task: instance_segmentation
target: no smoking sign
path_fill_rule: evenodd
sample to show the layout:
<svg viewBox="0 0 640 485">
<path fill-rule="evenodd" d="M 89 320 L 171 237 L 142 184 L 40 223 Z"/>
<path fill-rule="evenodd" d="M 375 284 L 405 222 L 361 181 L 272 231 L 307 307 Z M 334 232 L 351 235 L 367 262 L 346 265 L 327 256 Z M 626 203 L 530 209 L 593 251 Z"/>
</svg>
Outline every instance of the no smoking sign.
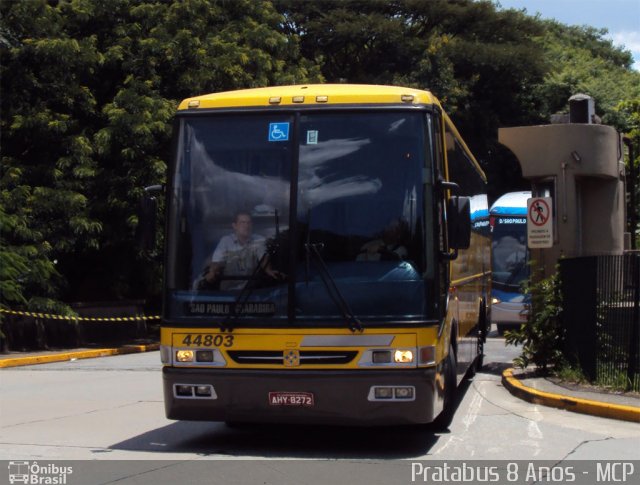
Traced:
<svg viewBox="0 0 640 485">
<path fill-rule="evenodd" d="M 553 246 L 553 236 L 552 199 L 549 197 L 538 197 L 536 198 L 531 198 L 527 200 L 527 226 L 528 248 L 549 248 Z"/>
</svg>

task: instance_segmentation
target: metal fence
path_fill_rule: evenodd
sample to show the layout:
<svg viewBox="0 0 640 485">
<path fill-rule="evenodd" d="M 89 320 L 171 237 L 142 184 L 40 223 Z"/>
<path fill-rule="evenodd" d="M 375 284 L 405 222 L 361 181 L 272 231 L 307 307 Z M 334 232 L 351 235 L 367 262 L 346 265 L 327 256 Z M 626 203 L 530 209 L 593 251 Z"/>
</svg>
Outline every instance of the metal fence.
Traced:
<svg viewBox="0 0 640 485">
<path fill-rule="evenodd" d="M 569 359 L 580 366 L 586 377 L 596 383 L 621 389 L 640 391 L 640 252 L 616 256 L 600 256 L 565 259 L 560 261 L 560 274 L 563 303 L 563 314 L 562 319 L 565 330 L 564 352 Z"/>
</svg>

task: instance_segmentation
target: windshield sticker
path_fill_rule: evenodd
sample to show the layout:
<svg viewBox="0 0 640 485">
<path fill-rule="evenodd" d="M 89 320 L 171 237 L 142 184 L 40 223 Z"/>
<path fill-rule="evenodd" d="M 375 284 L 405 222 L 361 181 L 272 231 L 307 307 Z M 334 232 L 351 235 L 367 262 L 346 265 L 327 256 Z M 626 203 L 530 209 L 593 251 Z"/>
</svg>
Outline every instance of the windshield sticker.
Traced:
<svg viewBox="0 0 640 485">
<path fill-rule="evenodd" d="M 269 316 L 276 313 L 275 303 L 271 302 L 252 302 L 238 303 L 216 302 L 190 302 L 185 305 L 185 313 L 190 316 L 204 315 L 211 316 L 226 316 L 235 314 L 241 316 Z"/>
<path fill-rule="evenodd" d="M 315 144 L 313 145 L 318 144 L 318 131 L 316 130 L 311 130 L 307 131 L 307 143 L 308 145 Z"/>
<path fill-rule="evenodd" d="M 274 142 L 285 141 L 289 140 L 289 129 L 290 123 L 286 122 L 280 123 L 269 123 L 269 131 L 268 142 Z"/>
</svg>

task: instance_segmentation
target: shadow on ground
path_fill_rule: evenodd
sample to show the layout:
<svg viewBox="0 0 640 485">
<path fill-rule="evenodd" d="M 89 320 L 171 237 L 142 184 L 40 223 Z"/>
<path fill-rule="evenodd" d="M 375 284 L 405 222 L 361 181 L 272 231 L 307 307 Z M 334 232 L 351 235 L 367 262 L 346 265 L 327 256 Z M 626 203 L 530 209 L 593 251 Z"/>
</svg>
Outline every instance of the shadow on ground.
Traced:
<svg viewBox="0 0 640 485">
<path fill-rule="evenodd" d="M 382 427 L 362 427 L 247 424 L 230 426 L 220 423 L 180 421 L 112 445 L 109 449 L 118 450 L 169 453 L 189 453 L 202 455 L 245 456 L 276 458 L 325 459 L 400 459 L 422 457 L 428 454 L 443 434 L 430 425 Z M 459 386 L 455 406 L 457 410 L 472 381 L 466 378 Z"/>
<path fill-rule="evenodd" d="M 165 453 L 190 453 L 204 455 L 248 456 L 276 458 L 294 458 L 309 459 L 313 458 L 336 459 L 340 458 L 367 459 L 391 459 L 408 458 L 426 455 L 439 438 L 428 426 L 367 428 L 353 427 L 249 424 L 231 427 L 221 423 L 194 422 L 180 421 L 115 444 L 109 448 L 116 450 L 139 451 Z"/>
</svg>

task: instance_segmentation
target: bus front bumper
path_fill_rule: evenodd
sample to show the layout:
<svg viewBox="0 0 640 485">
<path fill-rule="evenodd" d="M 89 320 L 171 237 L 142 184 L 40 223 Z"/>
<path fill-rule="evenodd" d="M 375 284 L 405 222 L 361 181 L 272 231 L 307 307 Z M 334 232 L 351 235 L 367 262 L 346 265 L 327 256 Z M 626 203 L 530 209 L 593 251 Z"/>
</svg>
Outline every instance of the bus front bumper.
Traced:
<svg viewBox="0 0 640 485">
<path fill-rule="evenodd" d="M 356 425 L 399 425 L 431 422 L 442 409 L 442 388 L 435 383 L 443 381 L 436 374 L 436 368 L 384 371 L 366 371 L 298 370 L 294 371 L 262 370 L 178 369 L 168 366 L 163 368 L 163 380 L 166 416 L 170 419 L 185 420 L 267 423 L 290 423 Z M 413 399 L 401 398 L 375 399 L 372 387 L 413 388 Z M 304 404 L 275 402 L 285 394 L 304 397 Z"/>
</svg>

